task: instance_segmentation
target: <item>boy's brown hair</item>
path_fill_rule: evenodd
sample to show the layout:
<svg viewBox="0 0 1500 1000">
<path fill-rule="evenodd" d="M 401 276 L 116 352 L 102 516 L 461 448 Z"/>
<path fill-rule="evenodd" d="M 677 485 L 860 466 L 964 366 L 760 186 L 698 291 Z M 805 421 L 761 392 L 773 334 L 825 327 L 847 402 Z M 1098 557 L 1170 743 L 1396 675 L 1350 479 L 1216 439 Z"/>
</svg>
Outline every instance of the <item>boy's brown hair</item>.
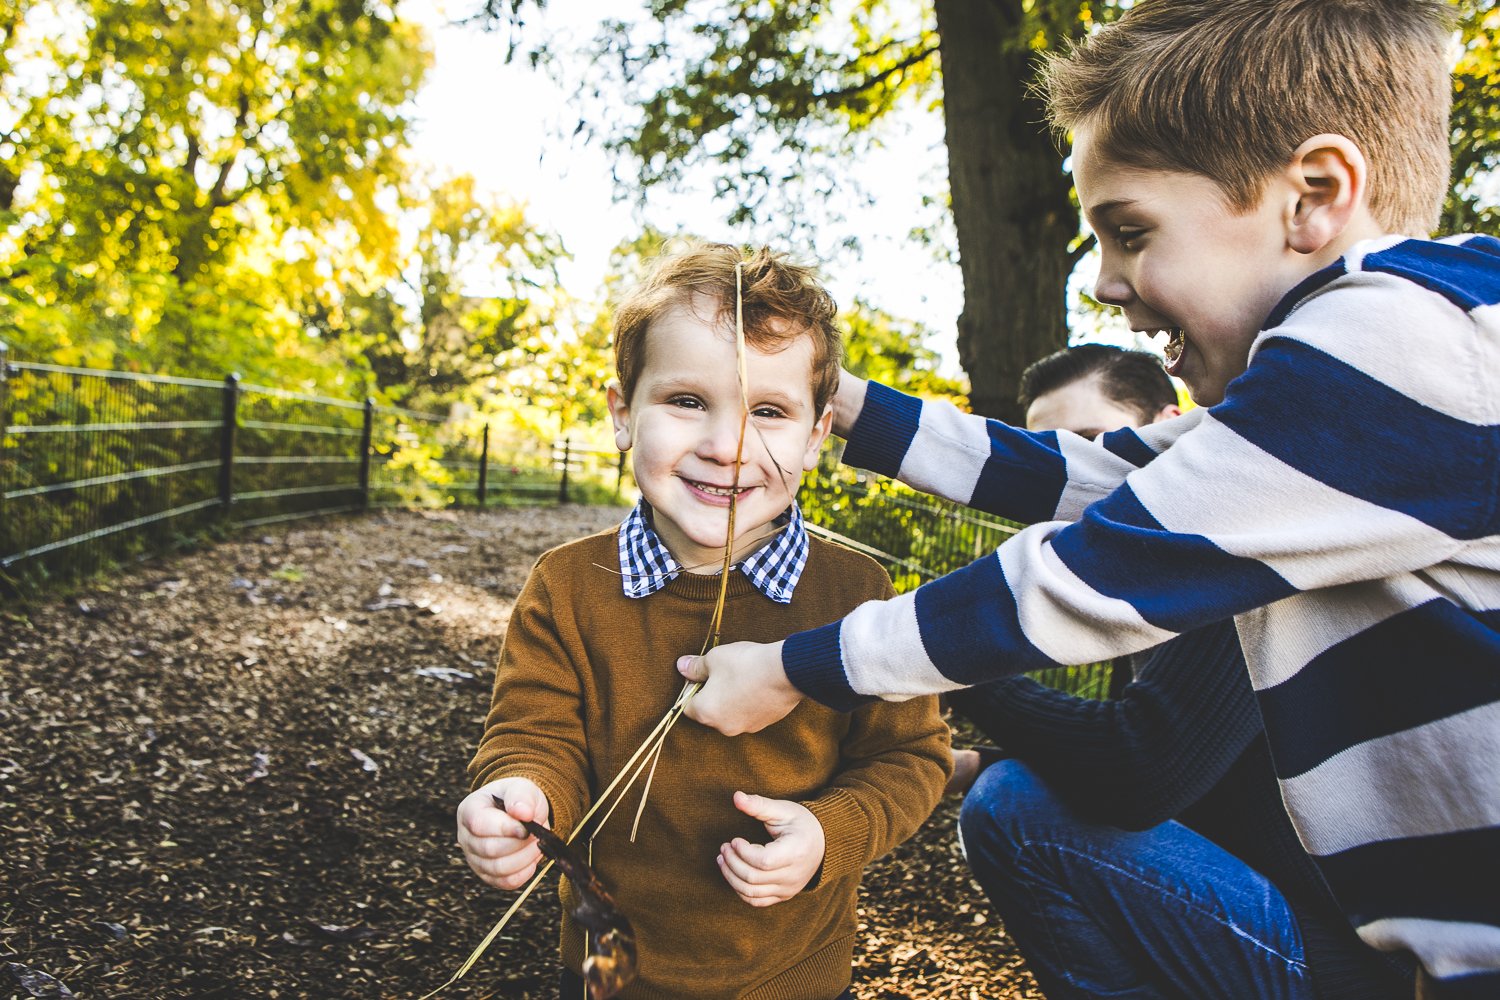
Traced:
<svg viewBox="0 0 1500 1000">
<path fill-rule="evenodd" d="M 1253 208 L 1268 177 L 1286 166 L 1297 147 L 1316 134 L 1339 133 L 1357 143 L 1369 163 L 1369 207 L 1374 218 L 1389 232 L 1425 236 L 1435 227 L 1449 179 L 1449 114 L 1452 91 L 1446 54 L 1453 18 L 1450 5 L 1442 0 L 1140 0 L 1121 19 L 1049 59 L 1040 84 L 1054 128 L 1061 134 L 1086 123 L 1102 153 L 1129 166 L 1196 173 L 1217 181 L 1236 210 Z"/>
<path fill-rule="evenodd" d="M 625 297 L 615 314 L 614 343 L 617 373 L 625 400 L 631 399 L 648 350 L 647 333 L 651 324 L 674 306 L 698 307 L 697 298 L 705 298 L 714 312 L 707 318 L 734 331 L 736 303 L 735 264 L 742 264 L 741 295 L 746 343 L 769 354 L 784 349 L 801 336 L 811 337 L 814 349 L 811 375 L 816 417 L 837 391 L 842 361 L 842 341 L 835 323 L 837 309 L 834 299 L 818 281 L 815 270 L 763 247 L 746 254 L 738 247 L 722 243 L 692 242 L 657 259 L 645 279 Z"/>
</svg>

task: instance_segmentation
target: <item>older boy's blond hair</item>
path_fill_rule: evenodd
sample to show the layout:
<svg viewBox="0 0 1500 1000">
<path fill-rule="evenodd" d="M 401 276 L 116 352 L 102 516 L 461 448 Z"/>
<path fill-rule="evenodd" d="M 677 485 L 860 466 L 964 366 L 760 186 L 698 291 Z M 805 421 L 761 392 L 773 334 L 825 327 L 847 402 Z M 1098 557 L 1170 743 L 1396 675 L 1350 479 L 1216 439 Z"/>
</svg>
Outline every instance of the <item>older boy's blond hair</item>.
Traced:
<svg viewBox="0 0 1500 1000">
<path fill-rule="evenodd" d="M 842 360 L 842 341 L 835 323 L 837 308 L 834 299 L 818 281 L 815 270 L 763 247 L 747 254 L 738 247 L 720 243 L 691 242 L 656 259 L 646 278 L 626 296 L 616 311 L 613 336 L 617 373 L 625 400 L 630 400 L 646 359 L 649 326 L 676 305 L 714 310 L 704 318 L 734 330 L 736 303 L 736 264 L 742 264 L 741 295 L 746 343 L 768 353 L 784 349 L 799 337 L 810 337 L 813 344 L 811 384 L 817 416 L 832 399 L 838 385 Z"/>
<path fill-rule="evenodd" d="M 1256 204 L 1265 183 L 1305 140 L 1322 133 L 1339 133 L 1357 143 L 1369 163 L 1368 205 L 1374 218 L 1389 232 L 1425 236 L 1435 228 L 1449 180 L 1449 116 L 1451 91 L 1446 53 L 1451 36 L 1452 10 L 1443 0 L 1139 0 L 1122 18 L 1048 61 L 1040 84 L 1053 126 L 1061 134 L 1085 124 L 1103 154 L 1132 166 L 1192 172 L 1217 181 L 1233 207 L 1244 212 Z"/>
</svg>

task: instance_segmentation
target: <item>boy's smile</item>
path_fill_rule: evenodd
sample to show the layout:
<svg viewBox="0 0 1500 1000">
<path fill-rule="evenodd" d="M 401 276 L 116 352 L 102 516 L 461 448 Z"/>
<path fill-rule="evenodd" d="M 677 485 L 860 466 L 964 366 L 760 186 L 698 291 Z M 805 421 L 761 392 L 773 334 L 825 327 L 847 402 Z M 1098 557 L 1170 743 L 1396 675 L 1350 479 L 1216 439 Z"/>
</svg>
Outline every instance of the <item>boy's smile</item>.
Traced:
<svg viewBox="0 0 1500 1000">
<path fill-rule="evenodd" d="M 733 330 L 714 320 L 712 303 L 700 298 L 689 305 L 676 305 L 651 324 L 646 337 L 645 359 L 629 402 L 614 385 L 608 393 L 619 448 L 632 450 L 632 467 L 641 492 L 653 510 L 653 527 L 678 562 L 691 572 L 714 573 L 720 570 L 731 499 L 736 499 L 735 540 L 757 537 L 792 502 L 802 471 L 812 468 L 831 425 L 831 408 L 815 413 L 812 386 L 813 343 L 809 336 L 793 337 L 784 350 L 767 354 L 746 343 L 749 414 L 737 487 L 734 472 L 743 411 Z M 737 562 L 753 550 L 736 548 Z"/>
<path fill-rule="evenodd" d="M 1268 179 L 1258 203 L 1245 212 L 1236 211 L 1214 180 L 1200 174 L 1125 166 L 1096 148 L 1087 125 L 1075 132 L 1072 157 L 1074 179 L 1084 214 L 1097 236 L 1102 256 L 1095 298 L 1124 310 L 1132 330 L 1169 335 L 1166 357 L 1169 373 L 1181 377 L 1200 406 L 1221 402 L 1227 383 L 1246 369 L 1250 347 L 1270 311 L 1297 282 L 1328 262 L 1323 254 L 1301 254 L 1289 244 L 1288 232 L 1297 211 L 1298 194 L 1280 174 Z"/>
</svg>

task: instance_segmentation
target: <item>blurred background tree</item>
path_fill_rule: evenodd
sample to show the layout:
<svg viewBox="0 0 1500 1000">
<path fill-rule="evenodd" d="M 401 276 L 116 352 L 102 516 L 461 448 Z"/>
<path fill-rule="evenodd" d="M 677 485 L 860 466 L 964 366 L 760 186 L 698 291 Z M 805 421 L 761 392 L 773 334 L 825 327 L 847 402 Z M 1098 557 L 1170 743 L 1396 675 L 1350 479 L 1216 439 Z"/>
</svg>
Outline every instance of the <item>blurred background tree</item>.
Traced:
<svg viewBox="0 0 1500 1000">
<path fill-rule="evenodd" d="M 1453 186 L 1445 205 L 1439 231 L 1443 233 L 1482 232 L 1500 235 L 1500 184 L 1494 174 L 1500 152 L 1500 40 L 1500 11 L 1493 0 L 1460 0 L 1460 54 L 1454 70 L 1453 145 Z"/>
</svg>

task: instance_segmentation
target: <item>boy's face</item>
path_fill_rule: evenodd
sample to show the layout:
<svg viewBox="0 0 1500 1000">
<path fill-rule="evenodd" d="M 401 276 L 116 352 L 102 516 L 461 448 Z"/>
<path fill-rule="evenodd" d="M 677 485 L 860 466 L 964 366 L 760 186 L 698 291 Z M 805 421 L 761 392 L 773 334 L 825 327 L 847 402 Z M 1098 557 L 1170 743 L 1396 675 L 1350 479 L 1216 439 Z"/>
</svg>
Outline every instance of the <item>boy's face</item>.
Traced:
<svg viewBox="0 0 1500 1000">
<path fill-rule="evenodd" d="M 1199 174 L 1138 168 L 1117 163 L 1095 148 L 1088 125 L 1076 130 L 1072 156 L 1074 179 L 1084 214 L 1098 238 L 1102 259 L 1094 296 L 1101 302 L 1122 307 L 1133 330 L 1171 335 L 1166 357 L 1169 372 L 1183 379 L 1196 403 L 1209 406 L 1222 401 L 1227 383 L 1246 369 L 1250 346 L 1267 316 L 1284 294 L 1324 262 L 1297 252 L 1288 243 L 1288 224 L 1297 203 L 1279 178 L 1270 179 L 1258 203 L 1249 211 L 1237 214 L 1214 181 Z"/>
<path fill-rule="evenodd" d="M 743 409 L 733 331 L 710 319 L 714 311 L 708 301 L 698 300 L 691 305 L 676 305 L 651 324 L 646 334 L 645 361 L 629 401 L 612 385 L 608 399 L 619 448 L 633 450 L 632 466 L 638 486 L 654 512 L 654 528 L 677 560 L 691 571 L 715 573 L 721 566 Z M 831 425 L 831 406 L 815 412 L 812 385 L 813 341 L 801 335 L 778 353 L 764 353 L 746 344 L 747 384 L 750 417 L 745 432 L 735 523 L 736 541 L 764 535 L 768 524 L 790 504 L 803 471 L 813 468 Z M 736 546 L 736 561 L 749 553 Z"/>
</svg>

